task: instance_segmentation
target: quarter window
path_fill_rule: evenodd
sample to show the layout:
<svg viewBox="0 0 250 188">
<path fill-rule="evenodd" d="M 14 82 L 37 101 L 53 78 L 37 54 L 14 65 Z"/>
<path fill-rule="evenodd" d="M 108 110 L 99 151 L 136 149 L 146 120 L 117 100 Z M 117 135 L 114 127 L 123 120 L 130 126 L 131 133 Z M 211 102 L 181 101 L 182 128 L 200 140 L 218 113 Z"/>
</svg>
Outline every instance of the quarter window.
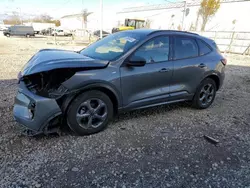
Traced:
<svg viewBox="0 0 250 188">
<path fill-rule="evenodd" d="M 198 56 L 198 48 L 197 44 L 195 40 L 191 38 L 177 37 L 175 37 L 174 44 L 174 51 L 175 49 L 174 58 L 175 60 L 180 59 L 196 57 Z"/>
<path fill-rule="evenodd" d="M 139 48 L 133 55 L 133 56 L 137 57 L 141 57 L 145 59 L 146 61 L 146 63 L 152 63 L 159 62 L 168 61 L 169 57 L 169 37 L 167 36 L 160 36 L 162 37 L 157 37 L 147 42 L 140 47 Z"/>
<path fill-rule="evenodd" d="M 211 53 L 211 49 L 207 46 L 209 45 L 204 44 L 206 43 L 204 42 L 199 39 L 197 39 L 197 42 L 199 46 L 200 52 L 199 56 L 200 54 L 201 56 L 209 53 L 210 51 Z"/>
</svg>

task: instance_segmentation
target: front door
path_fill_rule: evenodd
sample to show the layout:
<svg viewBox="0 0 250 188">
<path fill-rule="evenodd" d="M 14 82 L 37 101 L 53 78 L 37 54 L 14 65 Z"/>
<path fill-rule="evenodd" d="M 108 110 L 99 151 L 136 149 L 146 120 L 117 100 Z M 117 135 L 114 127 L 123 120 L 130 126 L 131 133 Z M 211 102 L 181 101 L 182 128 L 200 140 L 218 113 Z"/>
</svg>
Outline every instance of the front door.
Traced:
<svg viewBox="0 0 250 188">
<path fill-rule="evenodd" d="M 133 59 L 133 57 L 141 57 L 145 59 L 146 63 L 144 67 L 123 66 L 120 68 L 121 78 L 121 83 L 123 100 L 123 104 L 125 108 L 136 108 L 150 105 L 163 102 L 167 100 L 169 92 L 169 86 L 171 79 L 173 71 L 173 62 L 169 60 L 170 44 L 170 40 L 169 36 L 159 36 L 148 41 L 137 49 L 128 59 Z"/>
</svg>

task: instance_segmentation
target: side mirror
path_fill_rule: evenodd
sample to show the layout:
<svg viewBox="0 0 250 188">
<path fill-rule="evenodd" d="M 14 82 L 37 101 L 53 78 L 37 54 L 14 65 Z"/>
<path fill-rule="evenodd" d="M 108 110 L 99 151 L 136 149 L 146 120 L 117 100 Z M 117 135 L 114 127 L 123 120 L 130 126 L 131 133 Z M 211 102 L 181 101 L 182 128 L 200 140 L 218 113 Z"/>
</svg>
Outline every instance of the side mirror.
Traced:
<svg viewBox="0 0 250 188">
<path fill-rule="evenodd" d="M 146 64 L 146 60 L 145 59 L 141 57 L 140 57 L 135 56 L 131 57 L 127 63 L 127 66 L 141 67 L 145 65 Z"/>
</svg>

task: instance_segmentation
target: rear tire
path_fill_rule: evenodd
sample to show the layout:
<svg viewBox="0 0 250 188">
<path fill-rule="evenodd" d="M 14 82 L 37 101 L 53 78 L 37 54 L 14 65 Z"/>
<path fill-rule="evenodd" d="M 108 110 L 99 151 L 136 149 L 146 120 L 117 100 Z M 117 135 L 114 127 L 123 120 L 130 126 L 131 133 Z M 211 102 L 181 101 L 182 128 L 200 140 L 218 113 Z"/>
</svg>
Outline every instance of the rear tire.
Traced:
<svg viewBox="0 0 250 188">
<path fill-rule="evenodd" d="M 192 106 L 195 108 L 200 109 L 205 109 L 209 107 L 213 102 L 215 98 L 216 94 L 216 90 L 217 90 L 215 81 L 214 80 L 210 78 L 205 78 L 200 84 L 197 89 L 194 97 L 192 102 Z"/>
<path fill-rule="evenodd" d="M 97 90 L 91 90 L 93 91 L 88 91 L 81 94 L 72 101 L 74 102 L 71 103 L 67 112 L 67 121 L 68 125 L 71 129 L 73 131 L 79 135 L 84 135 L 93 134 L 101 131 L 107 127 L 108 123 L 113 117 L 113 104 L 109 97 L 104 93 Z"/>
<path fill-rule="evenodd" d="M 30 38 L 30 34 L 26 34 L 26 37 L 29 38 Z"/>
</svg>

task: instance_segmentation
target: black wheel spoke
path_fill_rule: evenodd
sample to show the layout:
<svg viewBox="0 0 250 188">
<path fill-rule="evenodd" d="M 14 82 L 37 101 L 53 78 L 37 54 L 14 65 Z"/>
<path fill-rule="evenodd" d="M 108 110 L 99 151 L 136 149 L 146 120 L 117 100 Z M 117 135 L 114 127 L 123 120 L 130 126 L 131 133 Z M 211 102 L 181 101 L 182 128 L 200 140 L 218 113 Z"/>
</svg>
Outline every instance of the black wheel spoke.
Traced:
<svg viewBox="0 0 250 188">
<path fill-rule="evenodd" d="M 107 113 L 105 113 L 102 115 L 100 115 L 96 113 L 95 115 L 94 113 L 94 117 L 103 121 L 103 119 L 104 121 L 107 115 Z"/>
<path fill-rule="evenodd" d="M 91 100 L 87 100 L 85 103 L 87 108 L 90 110 L 94 110 L 93 109 L 91 105 Z"/>
<path fill-rule="evenodd" d="M 212 88 L 210 92 L 209 90 L 209 95 L 213 95 L 214 93 L 214 89 Z"/>
<path fill-rule="evenodd" d="M 214 94 L 214 89 L 212 84 L 208 84 L 206 85 L 201 89 L 200 94 L 199 100 L 201 101 L 202 105 L 206 105 L 212 101 Z"/>
<path fill-rule="evenodd" d="M 82 118 L 80 119 L 85 118 L 86 118 L 90 116 L 90 113 L 86 112 L 88 113 L 80 114 L 78 112 L 77 117 L 78 118 Z"/>
<path fill-rule="evenodd" d="M 201 98 L 200 96 L 200 100 L 203 101 L 205 98 L 205 94 L 203 94 Z"/>
<path fill-rule="evenodd" d="M 208 84 L 206 90 L 208 92 L 209 92 L 212 85 L 210 84 Z"/>
<path fill-rule="evenodd" d="M 79 125 L 80 123 L 82 125 L 83 124 L 83 120 L 84 120 L 90 117 L 90 113 L 89 112 L 81 113 L 81 110 L 79 114 L 79 111 L 76 116 L 76 119 Z"/>
<path fill-rule="evenodd" d="M 93 126 L 92 125 L 93 117 L 91 116 L 89 116 L 88 119 L 87 127 L 89 128 Z"/>
<path fill-rule="evenodd" d="M 98 102 L 98 106 L 95 108 L 94 109 L 95 112 L 97 112 L 103 107 L 105 107 L 104 101 L 103 103 L 101 100 L 97 100 Z"/>
<path fill-rule="evenodd" d="M 96 128 L 100 126 L 106 119 L 108 114 L 106 105 L 102 100 L 92 98 L 94 99 L 89 99 L 83 102 L 79 107 L 78 112 L 76 116 L 76 119 L 79 125 L 85 128 Z"/>
</svg>

